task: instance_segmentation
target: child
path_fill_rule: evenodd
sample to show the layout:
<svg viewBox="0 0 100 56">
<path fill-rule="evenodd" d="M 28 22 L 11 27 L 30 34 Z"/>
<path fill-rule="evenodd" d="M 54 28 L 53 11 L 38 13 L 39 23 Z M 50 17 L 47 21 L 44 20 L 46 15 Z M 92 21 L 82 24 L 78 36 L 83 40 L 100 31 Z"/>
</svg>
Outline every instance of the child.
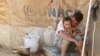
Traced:
<svg viewBox="0 0 100 56">
<path fill-rule="evenodd" d="M 74 42 L 78 46 L 78 42 L 73 38 L 73 33 L 72 32 L 73 32 L 73 30 L 71 26 L 71 18 L 70 17 L 66 17 L 63 19 L 63 27 L 65 28 L 63 30 L 60 31 L 60 29 L 57 29 L 56 33 L 57 35 L 56 36 L 57 36 L 57 39 L 56 39 L 56 46 L 61 49 L 61 56 L 64 56 L 67 55 L 66 52 L 68 50 L 68 46 L 69 46 L 70 42 Z M 63 34 L 65 34 L 64 36 Z M 62 34 L 62 33 L 64 33 Z M 65 36 L 66 35 L 66 36 Z"/>
</svg>

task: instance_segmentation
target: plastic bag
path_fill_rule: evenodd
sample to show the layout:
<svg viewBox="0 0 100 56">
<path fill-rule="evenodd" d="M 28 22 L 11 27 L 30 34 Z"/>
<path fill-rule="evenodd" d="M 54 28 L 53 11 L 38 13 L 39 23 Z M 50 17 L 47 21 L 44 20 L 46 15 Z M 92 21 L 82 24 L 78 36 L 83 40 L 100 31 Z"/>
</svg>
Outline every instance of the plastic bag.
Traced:
<svg viewBox="0 0 100 56">
<path fill-rule="evenodd" d="M 24 38 L 24 48 L 30 48 L 30 52 L 32 53 L 36 53 L 34 52 L 38 51 L 39 43 L 39 39 L 40 37 L 36 35 L 26 35 Z"/>
</svg>

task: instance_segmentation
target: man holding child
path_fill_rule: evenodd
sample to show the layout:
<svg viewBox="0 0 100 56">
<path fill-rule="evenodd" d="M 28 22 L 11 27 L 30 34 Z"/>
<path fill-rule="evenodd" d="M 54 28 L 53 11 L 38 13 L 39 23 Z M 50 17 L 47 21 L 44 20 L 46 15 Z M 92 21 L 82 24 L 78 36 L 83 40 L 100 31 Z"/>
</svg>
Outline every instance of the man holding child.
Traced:
<svg viewBox="0 0 100 56">
<path fill-rule="evenodd" d="M 68 52 L 68 47 L 71 42 L 72 42 L 78 47 L 78 51 L 79 51 L 81 55 L 83 43 L 84 37 L 83 39 L 84 33 L 84 29 L 81 28 L 83 27 L 82 24 L 80 28 L 80 22 L 81 22 L 83 18 L 83 14 L 79 11 L 78 11 L 76 12 L 70 17 L 68 16 L 69 17 L 64 17 L 63 20 L 60 21 L 57 26 L 56 35 L 57 36 L 55 41 L 55 45 L 59 48 L 61 49 L 61 56 L 63 56 L 67 55 L 66 52 L 67 50 Z M 84 51 L 84 53 L 85 53 L 85 52 Z"/>
</svg>

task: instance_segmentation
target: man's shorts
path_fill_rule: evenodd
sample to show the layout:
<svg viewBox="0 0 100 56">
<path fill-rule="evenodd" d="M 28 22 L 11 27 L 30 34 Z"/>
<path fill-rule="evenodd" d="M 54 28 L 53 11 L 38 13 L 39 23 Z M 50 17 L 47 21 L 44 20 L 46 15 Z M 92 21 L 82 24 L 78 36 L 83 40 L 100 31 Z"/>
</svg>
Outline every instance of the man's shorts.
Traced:
<svg viewBox="0 0 100 56">
<path fill-rule="evenodd" d="M 77 35 L 76 37 L 75 35 L 75 40 L 79 41 L 83 41 L 84 40 L 84 36 L 81 36 Z"/>
</svg>

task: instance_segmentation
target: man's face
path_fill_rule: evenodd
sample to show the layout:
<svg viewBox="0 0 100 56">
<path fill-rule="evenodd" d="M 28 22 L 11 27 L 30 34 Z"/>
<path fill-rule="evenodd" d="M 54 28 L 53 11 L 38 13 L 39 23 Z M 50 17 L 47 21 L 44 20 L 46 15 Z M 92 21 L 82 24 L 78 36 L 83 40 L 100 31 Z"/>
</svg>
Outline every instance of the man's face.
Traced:
<svg viewBox="0 0 100 56">
<path fill-rule="evenodd" d="M 74 19 L 76 18 L 72 17 L 71 20 L 72 20 L 71 25 L 72 23 L 72 27 L 77 27 L 75 26 L 79 25 L 79 22 Z"/>
</svg>

